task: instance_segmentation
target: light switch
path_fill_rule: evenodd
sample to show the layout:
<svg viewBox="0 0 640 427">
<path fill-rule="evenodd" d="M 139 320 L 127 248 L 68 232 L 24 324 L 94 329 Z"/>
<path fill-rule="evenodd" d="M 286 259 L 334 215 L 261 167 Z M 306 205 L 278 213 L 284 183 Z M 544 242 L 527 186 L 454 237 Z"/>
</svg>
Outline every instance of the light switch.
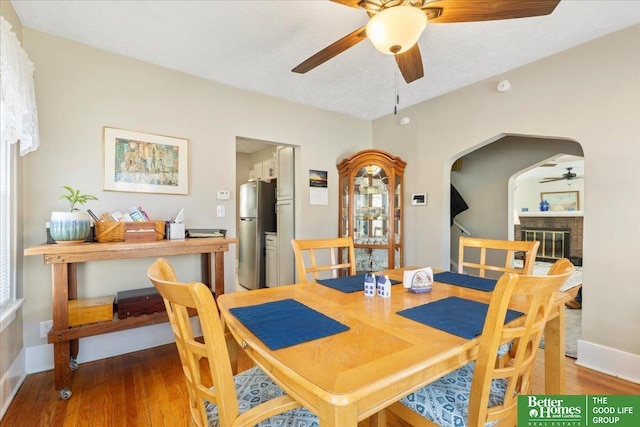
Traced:
<svg viewBox="0 0 640 427">
<path fill-rule="evenodd" d="M 217 217 L 225 217 L 225 206 L 223 205 L 217 205 Z"/>
</svg>

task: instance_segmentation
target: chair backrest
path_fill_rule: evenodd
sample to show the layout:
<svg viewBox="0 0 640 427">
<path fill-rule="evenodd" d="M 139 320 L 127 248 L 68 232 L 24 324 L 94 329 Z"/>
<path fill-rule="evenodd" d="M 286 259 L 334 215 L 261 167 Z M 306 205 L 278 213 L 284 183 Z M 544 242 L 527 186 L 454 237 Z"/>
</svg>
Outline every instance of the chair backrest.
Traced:
<svg viewBox="0 0 640 427">
<path fill-rule="evenodd" d="M 498 281 L 491 299 L 481 338 L 471 389 L 469 405 L 468 426 L 484 426 L 486 422 L 501 420 L 507 421 L 506 425 L 516 425 L 517 411 L 517 396 L 530 394 L 536 356 L 544 329 L 554 304 L 558 291 L 575 269 L 567 259 L 560 259 L 552 267 L 547 276 L 536 276 L 505 273 Z M 506 391 L 504 401 L 501 405 L 488 407 L 491 388 L 494 381 L 501 382 Z M 500 346 L 509 342 L 513 343 L 510 351 L 512 359 L 504 366 L 498 367 L 496 363 Z M 517 326 L 503 325 L 508 307 L 526 313 L 523 318 L 516 320 Z"/>
<path fill-rule="evenodd" d="M 355 255 L 352 237 L 343 237 L 341 238 L 298 240 L 295 239 L 291 240 L 294 252 L 299 283 L 310 282 L 314 282 L 318 279 L 333 277 L 338 277 L 342 275 L 356 275 Z"/>
<path fill-rule="evenodd" d="M 204 402 L 206 400 L 218 406 L 221 425 L 228 425 L 239 416 L 239 411 L 231 364 L 217 306 L 210 289 L 202 283 L 179 283 L 172 267 L 167 260 L 159 258 L 149 267 L 147 275 L 162 297 L 164 301 L 177 346 L 187 384 L 191 415 L 197 426 L 208 426 Z M 190 310 L 196 309 L 202 330 L 203 341 L 195 339 L 189 315 Z M 208 365 L 209 373 L 200 370 Z M 207 364 L 199 362 L 203 358 L 207 358 Z M 209 389 L 215 384 L 215 392 Z M 213 384 L 206 384 L 209 380 Z"/>
<path fill-rule="evenodd" d="M 471 274 L 486 278 L 486 272 L 497 272 L 493 277 L 499 277 L 498 273 L 512 273 L 529 275 L 533 274 L 534 264 L 540 241 L 514 241 L 487 239 L 472 237 L 461 236 L 459 242 L 458 272 Z M 523 264 L 522 268 L 514 268 L 514 257 L 516 253 L 521 253 L 523 257 Z"/>
</svg>

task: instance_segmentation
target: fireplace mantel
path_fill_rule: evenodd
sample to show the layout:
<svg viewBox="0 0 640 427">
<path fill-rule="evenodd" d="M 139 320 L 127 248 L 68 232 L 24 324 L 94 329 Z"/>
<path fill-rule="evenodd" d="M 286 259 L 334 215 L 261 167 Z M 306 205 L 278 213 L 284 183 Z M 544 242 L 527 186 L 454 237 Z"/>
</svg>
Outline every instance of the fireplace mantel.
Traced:
<svg viewBox="0 0 640 427">
<path fill-rule="evenodd" d="M 518 217 L 583 217 L 583 211 L 528 211 L 526 212 L 518 212 Z"/>
</svg>

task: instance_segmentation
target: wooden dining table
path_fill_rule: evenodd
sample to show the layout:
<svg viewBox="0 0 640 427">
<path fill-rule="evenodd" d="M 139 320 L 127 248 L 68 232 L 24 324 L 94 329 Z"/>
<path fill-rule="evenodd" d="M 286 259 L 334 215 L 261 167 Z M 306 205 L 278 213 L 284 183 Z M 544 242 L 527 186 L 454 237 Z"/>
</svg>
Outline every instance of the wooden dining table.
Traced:
<svg viewBox="0 0 640 427">
<path fill-rule="evenodd" d="M 221 295 L 217 300 L 223 320 L 236 341 L 249 357 L 289 394 L 318 416 L 322 427 L 355 427 L 359 421 L 369 418 L 372 425 L 384 425 L 384 408 L 415 390 L 475 359 L 480 338 L 466 339 L 409 319 L 396 312 L 452 296 L 488 303 L 492 293 L 436 282 L 430 293 L 411 293 L 400 284 L 393 285 L 390 298 L 364 296 L 363 292 L 345 293 L 317 283 L 304 283 Z M 292 299 L 349 327 L 347 331 L 272 351 L 229 310 L 257 304 Z M 563 394 L 565 386 L 564 357 L 564 303 L 571 298 L 566 294 L 558 293 L 554 310 L 545 328 L 545 394 Z M 403 271 L 419 267 L 407 267 L 383 272 L 393 279 L 402 281 Z"/>
</svg>

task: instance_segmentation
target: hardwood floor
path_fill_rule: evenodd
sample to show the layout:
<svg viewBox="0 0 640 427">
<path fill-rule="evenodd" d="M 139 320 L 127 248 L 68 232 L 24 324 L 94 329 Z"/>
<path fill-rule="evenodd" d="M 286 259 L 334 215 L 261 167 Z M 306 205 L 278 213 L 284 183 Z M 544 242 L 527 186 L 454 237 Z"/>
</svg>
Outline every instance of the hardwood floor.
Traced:
<svg viewBox="0 0 640 427">
<path fill-rule="evenodd" d="M 121 426 L 156 427 L 160 426 L 175 427 L 189 425 L 187 397 L 180 362 L 174 343 L 155 348 L 93 362 L 81 364 L 74 376 L 71 389 L 73 394 L 68 401 L 59 400 L 54 389 L 54 375 L 53 370 L 28 376 L 0 423 L 0 427 L 45 427 Z M 640 384 L 635 384 L 578 366 L 573 359 L 566 358 L 567 382 L 567 394 L 640 394 Z M 533 394 L 544 394 L 543 364 L 544 352 L 540 351 L 537 363 Z M 246 369 L 250 363 L 244 356 L 239 359 L 239 369 Z M 397 419 L 388 419 L 388 425 L 392 427 L 405 427 Z"/>
</svg>

